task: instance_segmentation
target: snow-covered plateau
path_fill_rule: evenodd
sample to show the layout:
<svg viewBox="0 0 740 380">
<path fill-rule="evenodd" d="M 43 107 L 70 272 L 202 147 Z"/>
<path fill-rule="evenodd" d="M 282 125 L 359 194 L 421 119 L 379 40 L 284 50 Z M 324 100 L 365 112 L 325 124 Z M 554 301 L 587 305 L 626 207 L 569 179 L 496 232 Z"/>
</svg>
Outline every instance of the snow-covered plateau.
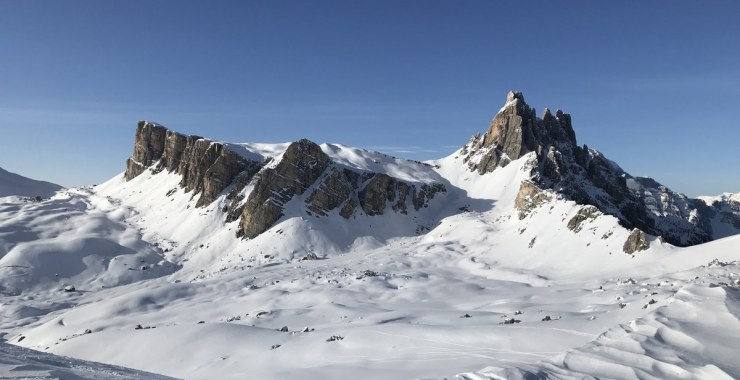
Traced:
<svg viewBox="0 0 740 380">
<path fill-rule="evenodd" d="M 546 114 L 525 128 L 505 116 L 529 111 L 520 94 L 512 94 L 489 130 L 447 158 L 423 163 L 335 144 L 226 144 L 173 133 L 153 123 L 140 122 L 135 151 L 125 172 L 100 185 L 61 190 L 45 199 L 10 196 L 0 198 L 0 339 L 0 377 L 7 378 L 349 379 L 583 379 L 740 379 L 740 218 L 736 194 L 692 200 L 649 179 L 632 177 L 592 149 L 565 146 L 575 141 L 568 114 Z M 506 136 L 540 126 L 549 129 L 513 151 Z M 206 172 L 193 165 L 211 156 Z M 617 187 L 602 179 L 623 178 Z"/>
</svg>

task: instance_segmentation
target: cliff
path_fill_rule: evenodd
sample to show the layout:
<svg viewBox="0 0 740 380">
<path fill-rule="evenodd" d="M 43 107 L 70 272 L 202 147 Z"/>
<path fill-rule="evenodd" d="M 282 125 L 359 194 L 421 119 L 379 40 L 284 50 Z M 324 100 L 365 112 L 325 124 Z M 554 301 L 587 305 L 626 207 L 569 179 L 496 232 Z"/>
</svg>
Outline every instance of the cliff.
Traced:
<svg viewBox="0 0 740 380">
<path fill-rule="evenodd" d="M 231 202 L 224 210 L 226 222 L 238 221 L 237 237 L 254 238 L 269 229 L 285 215 L 286 204 L 301 197 L 306 214 L 316 217 L 323 217 L 336 210 L 345 220 L 357 216 L 374 216 L 392 212 L 407 214 L 409 210 L 419 210 L 427 205 L 437 194 L 447 192 L 443 183 L 411 183 L 384 173 L 354 169 L 336 162 L 317 144 L 305 139 L 290 143 L 279 157 L 262 156 L 254 152 L 232 149 L 234 145 L 212 141 L 196 136 L 188 136 L 171 131 L 156 123 L 141 121 L 137 127 L 133 152 L 126 165 L 125 180 L 131 180 L 148 169 L 156 173 L 164 170 L 181 176 L 180 187 L 198 197 L 196 207 L 208 206 L 222 194 Z"/>
</svg>

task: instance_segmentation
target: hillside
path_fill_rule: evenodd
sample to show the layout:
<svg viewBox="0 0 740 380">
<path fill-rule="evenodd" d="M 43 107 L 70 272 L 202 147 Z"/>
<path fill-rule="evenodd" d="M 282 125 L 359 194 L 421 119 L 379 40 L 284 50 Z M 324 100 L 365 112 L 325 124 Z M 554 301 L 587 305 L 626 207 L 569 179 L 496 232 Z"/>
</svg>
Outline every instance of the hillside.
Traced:
<svg viewBox="0 0 740 380">
<path fill-rule="evenodd" d="M 39 181 L 27 178 L 0 168 L 0 197 L 12 196 L 37 197 L 47 198 L 51 196 L 62 188 L 61 186 L 51 183 L 43 181 Z"/>
</svg>

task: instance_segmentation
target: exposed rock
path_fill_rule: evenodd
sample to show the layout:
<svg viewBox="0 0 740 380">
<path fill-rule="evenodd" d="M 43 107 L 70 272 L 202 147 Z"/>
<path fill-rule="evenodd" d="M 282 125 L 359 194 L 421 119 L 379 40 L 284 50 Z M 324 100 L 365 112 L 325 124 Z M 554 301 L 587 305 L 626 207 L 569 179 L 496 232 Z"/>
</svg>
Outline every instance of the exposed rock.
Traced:
<svg viewBox="0 0 740 380">
<path fill-rule="evenodd" d="M 241 174 L 245 179 L 251 178 L 261 167 L 263 163 L 249 160 L 226 148 L 223 143 L 218 143 L 196 136 L 187 136 L 169 130 L 152 122 L 140 121 L 137 127 L 133 155 L 127 160 L 126 180 L 130 180 L 141 174 L 147 168 L 159 163 L 151 169 L 157 171 L 166 170 L 170 172 L 174 172 L 182 176 L 180 185 L 187 192 L 193 192 L 193 196 L 200 195 L 195 207 L 200 207 L 209 204 Z"/>
<path fill-rule="evenodd" d="M 576 215 L 570 219 L 567 225 L 568 229 L 576 233 L 580 232 L 582 230 L 584 222 L 589 221 L 595 220 L 601 213 L 596 207 L 592 206 L 585 206 L 580 208 Z"/>
<path fill-rule="evenodd" d="M 240 218 L 243 211 L 243 201 L 245 197 L 241 193 L 243 190 L 259 169 L 256 165 L 254 168 L 254 172 L 248 169 L 247 171 L 243 172 L 236 176 L 233 182 L 233 186 L 226 199 L 231 201 L 226 210 L 227 213 L 226 222 L 232 222 L 237 220 Z"/>
<path fill-rule="evenodd" d="M 375 174 L 359 194 L 360 204 L 366 215 L 378 215 L 383 214 L 386 206 L 386 201 L 394 201 L 396 194 L 396 181 L 389 176 L 383 173 Z"/>
<path fill-rule="evenodd" d="M 348 200 L 351 194 L 352 188 L 347 179 L 342 172 L 336 166 L 332 166 L 324 177 L 319 185 L 309 196 L 306 200 L 307 206 L 310 211 L 319 215 L 327 215 L 328 212 L 338 207 Z"/>
<path fill-rule="evenodd" d="M 437 194 L 446 192 L 446 189 L 443 184 L 439 183 L 434 183 L 428 184 L 424 183 L 418 187 L 415 191 L 413 197 L 413 203 L 415 210 L 419 210 L 427 205 L 429 201 L 433 199 Z"/>
<path fill-rule="evenodd" d="M 135 138 L 134 150 L 131 157 L 127 160 L 125 178 L 127 181 L 132 179 L 140 174 L 153 163 L 159 160 L 164 152 L 164 145 L 167 129 L 156 124 L 144 121 L 139 121 Z"/>
<path fill-rule="evenodd" d="M 529 181 L 522 181 L 515 202 L 515 206 L 519 212 L 519 219 L 524 219 L 533 210 L 542 204 L 551 200 L 552 196 L 538 187 L 533 183 Z"/>
<path fill-rule="evenodd" d="M 359 212 L 371 216 L 383 214 L 388 209 L 405 215 L 411 206 L 418 211 L 439 193 L 446 192 L 444 185 L 437 183 L 408 183 L 383 173 L 358 171 L 335 164 L 317 144 L 304 139 L 290 145 L 275 167 L 265 168 L 271 159 L 261 162 L 250 159 L 231 149 L 229 145 L 194 136 L 183 135 L 151 122 L 141 121 L 137 126 L 134 151 L 127 163 L 125 180 L 131 180 L 148 169 L 155 173 L 165 170 L 181 175 L 180 187 L 198 197 L 195 206 L 200 207 L 209 205 L 225 191 L 228 203 L 220 209 L 226 214 L 226 222 L 240 221 L 236 236 L 253 238 L 269 228 L 283 216 L 285 204 L 298 196 L 308 193 L 304 200 L 306 212 L 317 217 L 325 216 L 334 210 L 348 220 Z M 251 184 L 252 190 L 245 199 L 244 189 Z M 178 189 L 169 189 L 167 195 L 173 195 Z"/>
<path fill-rule="evenodd" d="M 297 195 L 301 195 L 320 178 L 329 164 L 329 158 L 318 145 L 305 139 L 303 139 L 290 145 L 285 152 L 282 159 L 275 168 L 266 169 L 260 172 L 253 189 L 249 195 L 243 209 L 238 235 L 253 238 L 265 231 L 275 223 L 283 214 L 283 205 Z"/>
<path fill-rule="evenodd" d="M 533 153 L 534 163 L 531 167 L 532 182 L 539 188 L 553 190 L 565 198 L 581 204 L 594 206 L 604 214 L 615 216 L 623 227 L 630 229 L 637 228 L 649 234 L 663 237 L 667 242 L 679 246 L 688 246 L 727 236 L 727 232 L 713 231 L 713 224 L 720 223 L 727 225 L 722 231 L 740 231 L 740 212 L 733 210 L 729 202 L 710 205 L 674 192 L 650 178 L 633 177 L 598 152 L 585 146 L 578 147 L 570 116 L 558 110 L 554 115 L 545 108 L 541 118 L 535 117 L 535 110 L 527 105 L 522 94 L 517 92 L 509 92 L 505 105 L 493 119 L 488 130 L 483 136 L 477 135 L 462 149 L 463 160 L 471 170 L 484 174 L 506 165 L 511 161 Z M 520 218 L 527 215 L 520 209 Z"/>
<path fill-rule="evenodd" d="M 491 172 L 498 167 L 506 166 L 510 161 L 515 160 L 530 152 L 538 152 L 539 156 L 551 145 L 571 144 L 576 145 L 575 134 L 572 128 L 570 116 L 558 110 L 554 117 L 546 108 L 542 119 L 537 118 L 534 110 L 527 105 L 521 92 L 508 92 L 506 104 L 493 119 L 488 130 L 472 149 L 473 152 L 482 152 L 481 159 L 469 162 L 470 168 L 482 174 Z"/>
<path fill-rule="evenodd" d="M 641 251 L 649 249 L 649 243 L 644 232 L 638 229 L 634 229 L 630 234 L 624 244 L 623 249 L 624 252 L 630 254 Z"/>
</svg>

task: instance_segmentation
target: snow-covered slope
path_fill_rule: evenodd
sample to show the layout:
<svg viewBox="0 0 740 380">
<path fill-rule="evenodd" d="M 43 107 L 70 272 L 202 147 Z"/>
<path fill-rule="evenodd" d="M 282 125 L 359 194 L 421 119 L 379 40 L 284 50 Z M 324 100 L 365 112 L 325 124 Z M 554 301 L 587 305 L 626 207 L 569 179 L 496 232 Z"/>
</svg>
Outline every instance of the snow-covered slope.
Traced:
<svg viewBox="0 0 740 380">
<path fill-rule="evenodd" d="M 567 351 L 544 361 L 523 365 L 505 365 L 487 368 L 479 372 L 461 375 L 461 379 L 572 379 L 595 378 L 624 379 L 735 379 L 740 375 L 740 366 L 737 360 L 737 343 L 740 339 L 740 281 L 737 273 L 738 261 L 724 262 L 717 260 L 700 269 L 657 277 L 655 283 L 642 283 L 640 292 L 645 293 L 644 301 L 646 307 L 656 304 L 661 306 L 641 317 L 609 329 L 587 344 Z M 719 241 L 703 250 L 723 249 L 735 253 L 729 256 L 737 258 L 736 250 L 740 243 L 736 237 Z M 662 299 L 662 288 L 668 286 L 675 290 L 670 298 Z M 694 275 L 693 281 L 678 280 Z"/>
<path fill-rule="evenodd" d="M 703 196 L 697 197 L 709 205 L 717 201 L 727 201 L 727 200 L 736 202 L 740 202 L 740 193 L 724 193 L 718 196 Z"/>
<path fill-rule="evenodd" d="M 178 268 L 163 258 L 161 250 L 142 240 L 139 232 L 125 221 L 132 212 L 118 204 L 107 209 L 100 206 L 111 201 L 104 198 L 96 198 L 97 208 L 90 204 L 89 189 L 79 188 L 60 192 L 51 199 L 39 202 L 10 197 L 0 199 L 0 293 L 8 295 L 46 291 L 59 292 L 67 286 L 75 287 L 76 292 L 67 292 L 63 298 L 75 298 L 78 292 L 115 286 L 172 273 Z M 12 312 L 8 317 L 23 318 L 36 315 L 56 306 L 48 305 L 43 311 L 22 307 Z M 5 307 L 2 312 L 10 312 Z"/>
<path fill-rule="evenodd" d="M 531 160 L 526 157 L 490 174 L 469 173 L 452 179 L 449 184 L 465 195 L 465 211 L 444 218 L 423 235 L 355 242 L 350 248 L 325 255 L 323 260 L 297 261 L 299 254 L 267 258 L 263 256 L 281 253 L 281 245 L 310 242 L 318 219 L 301 223 L 289 219 L 274 226 L 287 234 L 270 234 L 243 241 L 226 232 L 219 238 L 212 231 L 223 230 L 217 206 L 195 209 L 189 196 L 172 194 L 171 207 L 182 207 L 181 213 L 161 214 L 146 201 L 147 191 L 165 192 L 178 181 L 175 175 L 162 173 L 126 182 L 110 182 L 82 195 L 90 207 L 105 215 L 126 209 L 126 225 L 159 245 L 168 259 L 183 266 L 173 275 L 111 288 L 93 288 L 60 303 L 61 292 L 3 298 L 3 311 L 11 312 L 0 326 L 12 343 L 50 352 L 184 378 L 340 378 L 353 377 L 399 379 L 449 376 L 486 367 L 521 364 L 506 370 L 517 371 L 563 352 L 587 345 L 604 332 L 638 318 L 649 318 L 654 309 L 670 303 L 685 286 L 706 287 L 710 282 L 735 284 L 738 239 L 731 238 L 689 248 L 677 248 L 653 240 L 650 250 L 631 256 L 620 251 L 627 232 L 614 217 L 602 216 L 586 221 L 578 232 L 568 229 L 567 222 L 582 207 L 559 197 L 532 209 L 523 220 L 515 206 L 519 188 L 513 185 L 526 177 Z M 117 186 L 130 206 L 118 205 L 102 194 Z M 151 188 L 125 188 L 129 183 L 163 180 Z M 435 169 L 443 176 L 454 162 L 454 156 Z M 712 336 L 693 337 L 708 347 L 716 343 Z M 368 217 L 383 224 L 393 214 Z M 716 258 L 727 265 L 701 268 Z M 510 325 L 501 323 L 510 318 L 521 321 Z M 326 231 L 342 232 L 327 224 Z M 228 269 L 215 270 L 215 262 Z M 176 248 L 188 245 L 193 252 Z M 260 254 L 245 253 L 259 248 Z"/>
<path fill-rule="evenodd" d="M 44 198 L 48 198 L 58 191 L 62 189 L 62 187 L 52 183 L 30 179 L 0 168 L 0 197 L 15 196 L 34 197 L 38 196 Z"/>
<path fill-rule="evenodd" d="M 0 342 L 0 379 L 48 379 L 71 380 L 162 380 L 173 379 L 168 377 L 125 368 L 86 361 L 44 353 Z"/>
</svg>

